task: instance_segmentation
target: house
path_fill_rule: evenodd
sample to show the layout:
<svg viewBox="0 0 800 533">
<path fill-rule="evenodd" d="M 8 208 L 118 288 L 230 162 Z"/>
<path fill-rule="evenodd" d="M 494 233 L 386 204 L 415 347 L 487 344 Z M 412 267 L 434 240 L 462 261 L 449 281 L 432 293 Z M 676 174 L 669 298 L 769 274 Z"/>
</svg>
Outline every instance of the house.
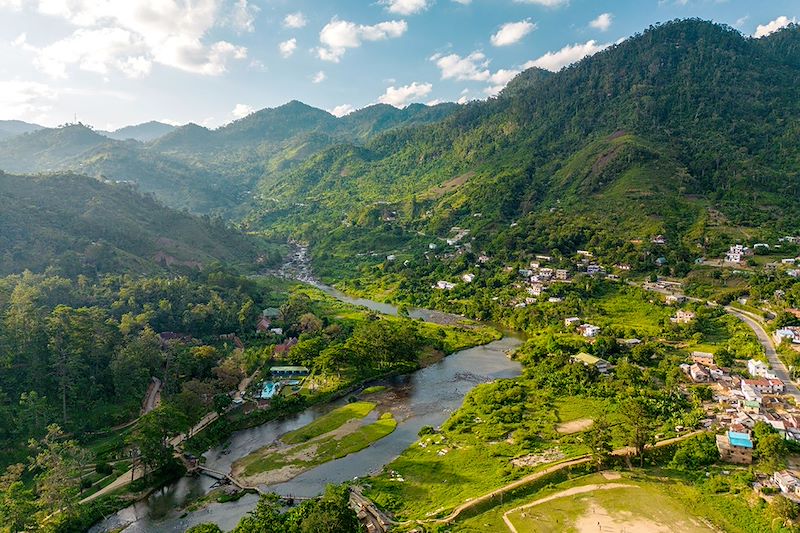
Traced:
<svg viewBox="0 0 800 533">
<path fill-rule="evenodd" d="M 280 336 L 283 335 L 283 329 L 278 327 L 274 327 L 276 328 L 270 328 L 269 332 L 272 334 Z"/>
<path fill-rule="evenodd" d="M 697 351 L 693 351 L 691 355 L 691 360 L 696 363 L 706 366 L 714 365 L 714 356 L 712 353 Z"/>
<path fill-rule="evenodd" d="M 662 235 L 658 235 L 652 239 L 651 240 L 652 244 L 662 245 L 666 244 L 666 238 Z"/>
<path fill-rule="evenodd" d="M 545 262 L 552 262 L 552 257 L 547 255 L 542 255 L 538 254 L 535 256 L 537 260 Z"/>
<path fill-rule="evenodd" d="M 441 290 L 451 290 L 455 288 L 456 284 L 442 280 L 438 280 L 433 288 Z"/>
<path fill-rule="evenodd" d="M 555 279 L 561 281 L 565 281 L 569 279 L 569 274 L 568 270 L 564 269 L 556 269 L 555 274 Z"/>
<path fill-rule="evenodd" d="M 675 317 L 671 318 L 672 323 L 687 324 L 694 320 L 696 317 L 695 313 L 690 311 L 678 310 Z"/>
<path fill-rule="evenodd" d="M 564 323 L 566 327 L 571 327 L 579 325 L 581 323 L 581 319 L 577 317 L 570 317 L 564 319 Z"/>
<path fill-rule="evenodd" d="M 269 331 L 271 327 L 271 321 L 267 318 L 262 316 L 259 320 L 256 327 L 256 333 L 265 333 Z"/>
<path fill-rule="evenodd" d="M 574 362 L 583 364 L 590 367 L 595 367 L 600 373 L 604 374 L 608 373 L 611 368 L 611 364 L 607 361 L 603 359 L 584 352 L 571 356 L 571 360 Z"/>
<path fill-rule="evenodd" d="M 800 491 L 800 480 L 795 473 L 787 470 L 778 471 L 773 474 L 773 480 L 780 489 L 782 493 L 795 495 Z"/>
<path fill-rule="evenodd" d="M 752 464 L 753 456 L 753 443 L 750 437 L 749 433 L 737 432 L 730 430 L 724 434 L 716 436 L 716 442 L 720 457 L 724 461 L 736 464 Z"/>
<path fill-rule="evenodd" d="M 800 327 L 784 327 L 776 331 L 774 336 L 776 343 L 780 344 L 785 341 L 793 343 L 800 343 Z"/>
<path fill-rule="evenodd" d="M 276 358 L 281 358 L 289 353 L 292 347 L 298 343 L 298 339 L 293 337 L 278 345 L 273 348 L 273 356 Z"/>
<path fill-rule="evenodd" d="M 741 263 L 745 257 L 752 254 L 750 249 L 740 244 L 738 244 L 730 247 L 728 251 L 725 256 L 725 261 L 732 263 Z"/>
<path fill-rule="evenodd" d="M 782 381 L 778 379 L 756 378 L 758 379 L 744 379 L 741 383 L 741 389 L 747 398 L 749 392 L 749 394 L 757 393 L 758 395 L 769 394 L 775 394 L 782 393 L 785 387 Z"/>
<path fill-rule="evenodd" d="M 481 264 L 485 264 L 489 262 L 490 261 L 490 257 L 484 254 L 483 254 L 478 257 L 478 262 Z"/>
<path fill-rule="evenodd" d="M 394 254 L 389 254 L 391 255 L 387 255 L 386 260 L 390 262 L 392 262 L 396 260 L 396 255 Z"/>
<path fill-rule="evenodd" d="M 710 380 L 710 374 L 702 366 L 695 363 L 689 366 L 688 373 L 691 378 L 694 382 L 706 382 Z"/>
<path fill-rule="evenodd" d="M 760 377 L 764 378 L 773 379 L 776 377 L 770 370 L 766 363 L 754 359 L 750 359 L 747 363 L 748 373 L 753 377 Z"/>
<path fill-rule="evenodd" d="M 589 324 L 583 324 L 578 326 L 577 330 L 579 334 L 585 337 L 590 338 L 596 337 L 600 332 L 601 328 L 597 326 Z"/>
<path fill-rule="evenodd" d="M 603 268 L 599 265 L 595 264 L 591 264 L 587 266 L 587 274 L 592 275 L 596 275 L 600 274 L 604 272 Z"/>
<path fill-rule="evenodd" d="M 283 378 L 303 377 L 308 376 L 310 372 L 308 368 L 301 366 L 275 366 L 270 368 L 270 372 L 273 376 Z"/>
<path fill-rule="evenodd" d="M 433 243 L 429 243 L 428 245 L 428 249 L 431 250 L 435 250 L 438 248 L 437 244 Z"/>
<path fill-rule="evenodd" d="M 466 283 L 470 283 L 475 280 L 475 275 L 471 273 L 466 273 L 461 276 L 462 281 Z"/>
<path fill-rule="evenodd" d="M 583 256 L 586 257 L 591 257 L 594 255 L 590 252 L 585 250 L 577 250 L 577 255 Z"/>
<path fill-rule="evenodd" d="M 526 278 L 531 276 L 533 272 L 529 269 L 519 269 L 518 271 L 519 275 Z"/>
<path fill-rule="evenodd" d="M 550 268 L 541 268 L 538 273 L 538 276 L 543 280 L 549 280 L 553 278 L 554 274 L 554 270 Z"/>
<path fill-rule="evenodd" d="M 669 305 L 676 305 L 684 303 L 686 301 L 686 297 L 682 295 L 670 295 L 666 297 L 666 303 Z"/>
<path fill-rule="evenodd" d="M 527 291 L 530 295 L 535 296 L 540 296 L 545 289 L 543 285 L 540 283 L 535 283 L 533 284 L 527 288 Z"/>
</svg>

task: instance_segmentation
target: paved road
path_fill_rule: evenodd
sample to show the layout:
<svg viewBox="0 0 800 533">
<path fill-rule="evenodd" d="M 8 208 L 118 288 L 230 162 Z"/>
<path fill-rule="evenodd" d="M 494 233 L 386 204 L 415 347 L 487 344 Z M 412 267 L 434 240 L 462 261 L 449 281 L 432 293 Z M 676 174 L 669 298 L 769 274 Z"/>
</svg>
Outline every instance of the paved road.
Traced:
<svg viewBox="0 0 800 533">
<path fill-rule="evenodd" d="M 156 408 L 160 403 L 160 397 L 162 385 L 162 381 L 158 378 L 152 376 L 152 382 L 148 389 L 146 397 L 143 406 L 141 414 L 144 415 Z"/>
<path fill-rule="evenodd" d="M 784 382 L 786 393 L 794 397 L 795 401 L 800 404 L 800 390 L 791 379 L 788 370 L 778 356 L 775 346 L 771 337 L 765 329 L 760 319 L 756 315 L 728 306 L 724 310 L 740 319 L 752 329 L 758 338 L 765 350 L 769 362 L 775 375 Z"/>
</svg>

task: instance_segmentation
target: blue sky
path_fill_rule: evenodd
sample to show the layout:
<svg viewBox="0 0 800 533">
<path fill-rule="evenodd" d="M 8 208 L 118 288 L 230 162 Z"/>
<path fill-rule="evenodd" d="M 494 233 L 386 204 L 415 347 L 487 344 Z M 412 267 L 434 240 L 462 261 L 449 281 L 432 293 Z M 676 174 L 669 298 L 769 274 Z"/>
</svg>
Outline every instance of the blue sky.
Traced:
<svg viewBox="0 0 800 533">
<path fill-rule="evenodd" d="M 497 92 L 518 71 L 532 64 L 554 70 L 654 24 L 676 18 L 698 17 L 728 24 L 748 35 L 762 35 L 800 18 L 800 1 L 791 0 L 364 0 L 0 0 L 0 119 L 21 119 L 54 126 L 77 118 L 98 128 L 115 128 L 152 119 L 180 123 L 193 122 L 215 127 L 264 107 L 273 107 L 294 99 L 341 114 L 379 101 L 398 105 L 485 98 Z"/>
</svg>

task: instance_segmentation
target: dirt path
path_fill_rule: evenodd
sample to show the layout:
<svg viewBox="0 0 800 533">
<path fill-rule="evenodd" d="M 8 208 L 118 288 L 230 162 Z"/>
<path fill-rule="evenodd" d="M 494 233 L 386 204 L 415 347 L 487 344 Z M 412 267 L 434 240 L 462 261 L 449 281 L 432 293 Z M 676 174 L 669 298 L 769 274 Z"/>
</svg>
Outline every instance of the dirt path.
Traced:
<svg viewBox="0 0 800 533">
<path fill-rule="evenodd" d="M 505 512 L 502 517 L 505 524 L 512 533 L 519 533 L 509 518 L 510 514 L 543 504 L 547 503 L 556 499 L 591 492 L 598 490 L 608 490 L 620 488 L 638 488 L 636 485 L 617 483 L 615 484 L 594 484 L 571 488 L 563 491 L 530 503 L 522 505 Z"/>
</svg>

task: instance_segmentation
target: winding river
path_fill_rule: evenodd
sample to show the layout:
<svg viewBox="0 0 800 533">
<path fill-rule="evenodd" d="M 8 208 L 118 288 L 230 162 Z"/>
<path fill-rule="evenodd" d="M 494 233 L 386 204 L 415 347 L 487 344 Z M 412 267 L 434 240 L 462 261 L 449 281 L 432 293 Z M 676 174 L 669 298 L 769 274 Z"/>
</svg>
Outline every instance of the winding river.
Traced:
<svg viewBox="0 0 800 533">
<path fill-rule="evenodd" d="M 327 485 L 377 473 L 417 439 L 417 433 L 424 425 L 439 426 L 461 405 L 466 394 L 478 384 L 520 375 L 521 366 L 505 354 L 522 343 L 522 337 L 510 334 L 501 340 L 455 353 L 432 365 L 410 374 L 375 383 L 387 386 L 391 401 L 389 408 L 400 422 L 394 432 L 361 451 L 318 466 L 287 482 L 271 485 L 269 489 L 280 494 L 305 497 L 320 495 Z M 184 513 L 180 510 L 188 503 L 213 489 L 214 479 L 201 477 L 184 477 L 95 525 L 89 532 L 98 533 L 124 528 L 125 533 L 156 532 L 182 532 L 194 525 L 206 522 L 216 523 L 225 531 L 233 529 L 243 515 L 255 507 L 258 496 L 248 494 L 236 502 L 214 503 L 194 512 Z M 294 416 L 235 433 L 226 446 L 212 449 L 205 454 L 206 464 L 215 470 L 229 472 L 233 462 L 270 443 L 284 433 L 305 425 L 324 413 L 345 403 L 344 399 L 329 404 L 312 407 Z M 330 287 L 314 282 L 315 286 L 342 301 L 366 307 L 384 314 L 397 315 L 395 306 L 364 299 L 351 298 Z M 414 309 L 409 312 L 411 317 L 438 323 L 451 323 L 462 318 L 424 309 Z"/>
</svg>

